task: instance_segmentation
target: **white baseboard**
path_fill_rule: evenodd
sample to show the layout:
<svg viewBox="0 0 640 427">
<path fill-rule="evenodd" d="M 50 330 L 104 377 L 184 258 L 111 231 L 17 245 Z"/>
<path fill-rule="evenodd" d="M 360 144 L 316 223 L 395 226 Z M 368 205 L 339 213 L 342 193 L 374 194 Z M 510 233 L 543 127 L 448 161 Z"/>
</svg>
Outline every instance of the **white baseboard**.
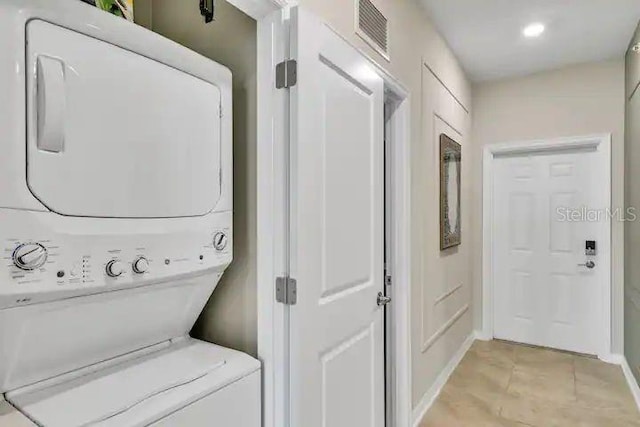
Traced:
<svg viewBox="0 0 640 427">
<path fill-rule="evenodd" d="M 477 340 L 484 341 L 489 341 L 493 340 L 493 336 L 490 332 L 482 330 L 478 331 L 475 331 L 475 337 Z"/>
<path fill-rule="evenodd" d="M 633 374 L 632 370 L 625 357 L 621 357 L 622 360 L 620 364 L 624 373 L 632 394 L 640 411 L 640 387 Z"/>
<path fill-rule="evenodd" d="M 442 389 L 455 369 L 459 364 L 473 343 L 477 338 L 478 334 L 474 330 L 467 338 L 436 379 L 434 383 L 424 395 L 412 413 L 413 423 L 412 422 L 413 427 L 418 427 L 418 426 L 440 393 Z"/>
<path fill-rule="evenodd" d="M 608 353 L 606 354 L 602 354 L 598 355 L 598 357 L 601 361 L 612 364 L 620 365 L 622 366 L 625 361 L 625 357 L 621 354 Z"/>
</svg>

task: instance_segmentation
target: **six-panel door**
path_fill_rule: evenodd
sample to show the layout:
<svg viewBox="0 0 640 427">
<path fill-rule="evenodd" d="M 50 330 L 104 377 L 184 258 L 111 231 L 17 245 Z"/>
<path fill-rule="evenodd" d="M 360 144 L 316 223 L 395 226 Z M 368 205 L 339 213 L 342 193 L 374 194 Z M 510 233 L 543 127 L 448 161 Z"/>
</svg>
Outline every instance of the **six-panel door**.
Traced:
<svg viewBox="0 0 640 427">
<path fill-rule="evenodd" d="M 597 257 L 585 256 L 585 241 L 592 240 L 602 243 L 601 227 L 608 214 L 599 203 L 597 191 L 599 187 L 594 150 L 574 151 L 498 157 L 495 161 L 493 223 L 494 241 L 494 333 L 496 338 L 591 354 L 598 354 L 599 296 L 601 270 Z M 596 264 L 592 270 L 584 265 L 589 259 Z"/>
</svg>

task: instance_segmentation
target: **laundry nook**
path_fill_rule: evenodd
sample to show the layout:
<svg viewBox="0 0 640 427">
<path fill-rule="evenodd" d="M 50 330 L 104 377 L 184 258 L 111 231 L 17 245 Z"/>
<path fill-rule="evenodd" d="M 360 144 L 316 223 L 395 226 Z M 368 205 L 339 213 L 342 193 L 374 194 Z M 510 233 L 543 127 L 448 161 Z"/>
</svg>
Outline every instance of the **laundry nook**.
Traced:
<svg viewBox="0 0 640 427">
<path fill-rule="evenodd" d="M 232 146 L 232 74 L 228 69 L 148 31 L 78 2 L 6 1 L 1 3 L 0 30 L 4 42 L 13 47 L 0 57 L 0 86 L 4 97 L 1 122 L 3 145 L 0 227 L 4 265 L 0 272 L 0 389 L 8 403 L 37 426 L 119 426 L 204 425 L 202 420 L 215 418 L 222 425 L 249 427 L 260 425 L 260 362 L 245 354 L 191 338 L 189 332 L 233 257 Z"/>
<path fill-rule="evenodd" d="M 0 0 L 0 427 L 640 427 L 640 178 L 640 0 Z"/>
</svg>

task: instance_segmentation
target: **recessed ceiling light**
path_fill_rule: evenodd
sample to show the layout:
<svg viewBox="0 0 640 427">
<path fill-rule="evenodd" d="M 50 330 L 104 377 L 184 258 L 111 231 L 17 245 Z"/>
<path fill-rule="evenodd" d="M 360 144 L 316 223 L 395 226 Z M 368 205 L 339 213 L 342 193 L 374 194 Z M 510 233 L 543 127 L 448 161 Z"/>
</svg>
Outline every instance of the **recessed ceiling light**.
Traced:
<svg viewBox="0 0 640 427">
<path fill-rule="evenodd" d="M 545 26 L 541 23 L 533 23 L 524 28 L 523 33 L 525 37 L 533 38 L 534 37 L 539 37 L 545 30 Z"/>
</svg>

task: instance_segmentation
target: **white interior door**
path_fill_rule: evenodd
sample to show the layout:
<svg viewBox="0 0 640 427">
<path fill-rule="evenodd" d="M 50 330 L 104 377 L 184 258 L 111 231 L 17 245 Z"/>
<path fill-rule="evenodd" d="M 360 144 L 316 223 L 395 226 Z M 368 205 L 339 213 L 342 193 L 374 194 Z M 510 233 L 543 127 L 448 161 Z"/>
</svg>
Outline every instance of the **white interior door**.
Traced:
<svg viewBox="0 0 640 427">
<path fill-rule="evenodd" d="M 384 309 L 377 305 L 377 294 L 383 290 L 384 146 L 383 82 L 363 56 L 320 21 L 306 12 L 294 9 L 292 16 L 292 57 L 298 61 L 298 83 L 291 90 L 292 133 L 291 142 L 291 276 L 297 280 L 297 304 L 290 308 L 290 426 L 321 427 L 380 427 L 384 425 Z"/>
<path fill-rule="evenodd" d="M 600 263 L 602 256 L 586 256 L 586 241 L 595 240 L 599 252 L 606 250 L 606 204 L 601 195 L 604 180 L 598 169 L 597 151 L 592 149 L 497 157 L 494 162 L 493 216 L 494 250 L 494 337 L 502 339 L 590 354 L 598 354 L 603 322 L 601 300 L 603 286 L 607 284 L 608 267 Z M 594 262 L 593 269 L 585 266 L 586 262 Z"/>
</svg>

